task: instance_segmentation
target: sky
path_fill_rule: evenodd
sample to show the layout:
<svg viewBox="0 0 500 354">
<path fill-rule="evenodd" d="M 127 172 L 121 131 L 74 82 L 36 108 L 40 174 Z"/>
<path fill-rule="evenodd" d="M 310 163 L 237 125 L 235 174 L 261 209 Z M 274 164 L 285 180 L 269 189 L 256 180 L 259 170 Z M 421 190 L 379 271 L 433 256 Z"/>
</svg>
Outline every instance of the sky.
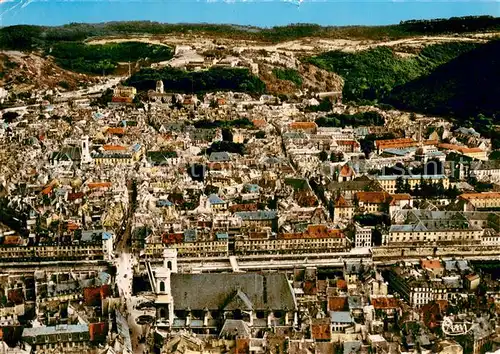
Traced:
<svg viewBox="0 0 500 354">
<path fill-rule="evenodd" d="M 147 20 L 170 23 L 225 23 L 266 27 L 296 23 L 315 23 L 323 25 L 381 25 L 398 23 L 403 20 L 418 19 L 446 18 L 455 16 L 484 15 L 500 16 L 500 1 L 459 1 L 377 0 L 304 0 L 299 5 L 299 0 L 115 0 L 0 0 L 0 25 L 5 26 L 18 24 L 58 25 L 74 22 L 82 22 L 93 23 L 111 21 Z"/>
</svg>

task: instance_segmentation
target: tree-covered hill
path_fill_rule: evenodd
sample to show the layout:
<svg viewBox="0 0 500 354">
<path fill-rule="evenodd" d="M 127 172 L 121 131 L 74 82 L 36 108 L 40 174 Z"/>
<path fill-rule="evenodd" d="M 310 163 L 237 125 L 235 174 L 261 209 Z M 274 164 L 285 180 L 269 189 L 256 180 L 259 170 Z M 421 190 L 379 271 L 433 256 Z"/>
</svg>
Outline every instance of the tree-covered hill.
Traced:
<svg viewBox="0 0 500 354">
<path fill-rule="evenodd" d="M 399 24 L 384 26 L 348 26 L 342 27 L 330 26 L 326 27 L 314 24 L 294 24 L 269 28 L 262 28 L 246 26 L 202 24 L 171 24 L 146 21 L 114 22 L 95 24 L 74 23 L 55 27 L 19 25 L 0 28 L 0 49 L 18 49 L 23 50 L 30 49 L 61 41 L 82 41 L 91 37 L 121 35 L 146 34 L 162 35 L 171 34 L 195 34 L 209 36 L 278 42 L 308 37 L 387 40 L 422 35 L 455 34 L 500 30 L 500 18 L 489 16 L 469 16 L 444 19 L 403 21 Z"/>
<path fill-rule="evenodd" d="M 118 62 L 134 62 L 140 59 L 147 59 L 152 62 L 167 60 L 171 59 L 173 55 L 172 49 L 167 46 L 150 44 L 138 42 L 113 43 L 89 45 L 78 42 L 59 42 L 50 47 L 46 52 L 55 58 L 57 64 L 66 69 L 79 72 L 100 74 L 104 72 L 108 73 L 117 67 Z"/>
<path fill-rule="evenodd" d="M 388 97 L 386 101 L 396 107 L 409 110 L 441 115 L 451 116 L 465 120 L 480 114 L 490 118 L 490 123 L 500 124 L 500 87 L 498 83 L 500 78 L 500 40 L 495 40 L 480 46 L 473 50 L 463 54 L 445 64 L 438 67 L 429 74 L 395 88 Z M 489 123 L 485 121 L 481 125 Z"/>
<path fill-rule="evenodd" d="M 265 93 L 265 85 L 259 78 L 255 76 L 246 68 L 212 68 L 208 70 L 198 71 L 192 72 L 169 67 L 159 69 L 155 69 L 145 68 L 134 74 L 127 80 L 127 84 L 135 87 L 140 90 L 144 90 L 155 89 L 157 80 L 162 80 L 166 91 L 192 93 L 220 90 L 230 90 L 258 94 Z"/>
<path fill-rule="evenodd" d="M 385 47 L 379 47 L 361 52 L 349 53 L 338 51 L 330 51 L 305 60 L 323 69 L 337 73 L 344 78 L 345 82 L 343 90 L 343 97 L 345 101 L 362 102 L 367 101 L 380 102 L 388 96 L 394 87 L 404 84 L 421 76 L 429 73 L 435 68 L 447 62 L 461 54 L 469 51 L 477 47 L 477 43 L 465 42 L 453 42 L 427 46 L 414 57 L 404 58 L 396 54 L 393 48 Z"/>
</svg>

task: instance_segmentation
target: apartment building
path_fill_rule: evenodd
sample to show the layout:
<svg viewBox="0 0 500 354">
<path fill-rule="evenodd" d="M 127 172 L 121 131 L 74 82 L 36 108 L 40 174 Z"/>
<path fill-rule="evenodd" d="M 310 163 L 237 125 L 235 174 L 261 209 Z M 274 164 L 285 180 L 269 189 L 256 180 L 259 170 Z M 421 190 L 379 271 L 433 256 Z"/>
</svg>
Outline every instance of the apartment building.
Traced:
<svg viewBox="0 0 500 354">
<path fill-rule="evenodd" d="M 375 177 L 385 191 L 392 194 L 397 192 L 396 187 L 398 178 L 403 179 L 404 183 L 409 185 L 412 190 L 415 186 L 419 185 L 424 181 L 427 183 L 442 183 L 445 188 L 449 188 L 449 180 L 447 176 L 443 175 L 390 175 L 388 176 L 383 175 Z"/>
<path fill-rule="evenodd" d="M 340 252 L 345 250 L 346 246 L 346 240 L 345 236 L 340 230 L 334 229 L 330 229 L 325 225 L 309 225 L 306 231 L 302 233 L 295 233 L 279 234 L 276 239 L 268 239 L 264 238 L 256 239 L 240 239 L 235 241 L 235 253 L 242 254 L 279 253 L 316 252 Z"/>
<path fill-rule="evenodd" d="M 498 210 L 500 207 L 500 193 L 496 192 L 484 192 L 482 193 L 465 193 L 459 196 L 459 199 L 464 201 L 464 211 L 477 211 Z"/>
<path fill-rule="evenodd" d="M 384 278 L 389 282 L 389 286 L 401 296 L 406 301 L 410 304 L 410 306 L 419 308 L 432 301 L 441 300 L 447 300 L 447 289 L 439 282 L 435 282 L 425 279 L 418 274 L 410 270 L 399 267 L 395 267 L 383 272 Z"/>
<path fill-rule="evenodd" d="M 393 219 L 396 223 L 390 227 L 387 239 L 387 244 L 392 245 L 413 243 L 411 244 L 436 244 L 465 243 L 477 243 L 481 242 L 484 231 L 482 228 L 472 225 L 470 221 L 460 212 L 450 212 L 419 210 L 400 210 Z"/>
<path fill-rule="evenodd" d="M 352 202 L 347 200 L 341 195 L 335 200 L 334 207 L 334 222 L 337 222 L 341 220 L 351 220 L 354 215 L 354 210 L 355 210 L 354 206 Z"/>
<path fill-rule="evenodd" d="M 355 196 L 355 200 L 360 211 L 371 213 L 384 212 L 388 211 L 389 202 L 391 201 L 391 195 L 386 192 L 358 192 Z"/>
</svg>

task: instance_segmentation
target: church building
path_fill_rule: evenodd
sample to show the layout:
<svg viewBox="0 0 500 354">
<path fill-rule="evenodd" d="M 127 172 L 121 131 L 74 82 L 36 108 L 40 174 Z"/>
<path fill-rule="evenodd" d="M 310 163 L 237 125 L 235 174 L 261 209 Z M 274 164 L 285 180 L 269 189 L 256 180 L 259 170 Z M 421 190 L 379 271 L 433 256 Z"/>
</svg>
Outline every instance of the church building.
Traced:
<svg viewBox="0 0 500 354">
<path fill-rule="evenodd" d="M 285 274 L 281 273 L 217 273 L 183 274 L 177 273 L 177 251 L 173 249 L 165 249 L 163 267 L 151 269 L 149 265 L 150 279 L 154 279 L 153 290 L 156 295 L 156 328 L 173 331 L 189 330 L 194 333 L 218 335 L 227 322 L 233 324 L 237 321 L 241 321 L 241 328 L 249 328 L 253 335 L 268 328 L 279 327 L 297 327 L 297 303 L 291 286 Z"/>
</svg>

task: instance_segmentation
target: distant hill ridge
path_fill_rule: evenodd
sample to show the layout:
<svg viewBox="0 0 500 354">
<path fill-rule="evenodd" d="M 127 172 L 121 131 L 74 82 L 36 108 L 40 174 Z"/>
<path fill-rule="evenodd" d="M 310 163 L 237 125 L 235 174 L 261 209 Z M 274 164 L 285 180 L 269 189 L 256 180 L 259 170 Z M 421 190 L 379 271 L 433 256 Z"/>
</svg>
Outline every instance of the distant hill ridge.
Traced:
<svg viewBox="0 0 500 354">
<path fill-rule="evenodd" d="M 64 41 L 82 41 L 91 37 L 129 34 L 158 34 L 191 33 L 209 35 L 226 36 L 232 38 L 260 40 L 271 42 L 277 42 L 307 37 L 366 39 L 394 39 L 420 35 L 428 35 L 481 32 L 500 30 L 500 18 L 489 16 L 469 16 L 446 19 L 418 20 L 403 21 L 398 24 L 385 26 L 345 26 L 341 27 L 310 24 L 295 24 L 270 28 L 263 28 L 246 26 L 206 24 L 168 24 L 148 21 L 112 22 L 95 24 L 73 23 L 57 27 L 22 25 L 4 27 L 0 29 L 0 49 L 28 49 L 51 42 Z"/>
</svg>

